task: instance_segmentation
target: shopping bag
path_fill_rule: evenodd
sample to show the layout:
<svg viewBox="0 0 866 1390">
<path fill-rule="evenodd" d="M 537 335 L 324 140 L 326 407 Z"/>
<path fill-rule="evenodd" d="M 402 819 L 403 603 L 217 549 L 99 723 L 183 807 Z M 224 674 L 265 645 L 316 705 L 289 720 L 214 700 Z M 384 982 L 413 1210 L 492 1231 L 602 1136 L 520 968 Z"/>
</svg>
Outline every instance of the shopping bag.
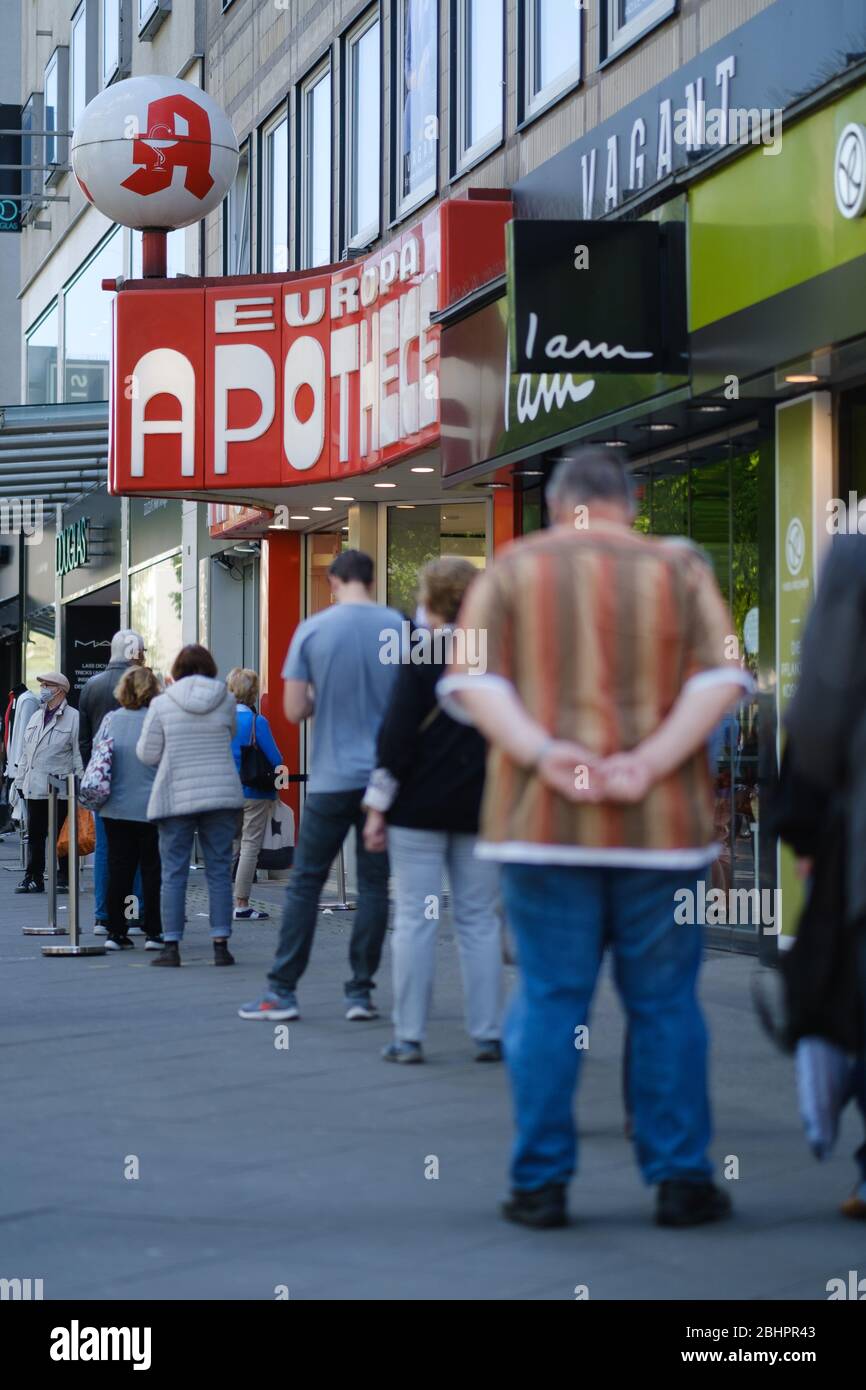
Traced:
<svg viewBox="0 0 866 1390">
<path fill-rule="evenodd" d="M 272 807 L 257 863 L 258 868 L 264 870 L 282 870 L 291 867 L 293 861 L 294 835 L 294 816 L 291 808 L 277 798 Z"/>
<path fill-rule="evenodd" d="M 80 783 L 79 800 L 84 808 L 95 811 L 100 809 L 110 798 L 113 756 L 113 739 L 109 731 L 110 725 L 110 712 L 104 719 Z"/>
<path fill-rule="evenodd" d="M 76 809 L 78 854 L 80 858 L 92 853 L 95 847 L 96 839 L 94 817 L 90 811 L 79 805 Z M 69 853 L 69 824 L 67 815 L 57 841 L 57 853 L 59 857 L 66 857 Z"/>
</svg>

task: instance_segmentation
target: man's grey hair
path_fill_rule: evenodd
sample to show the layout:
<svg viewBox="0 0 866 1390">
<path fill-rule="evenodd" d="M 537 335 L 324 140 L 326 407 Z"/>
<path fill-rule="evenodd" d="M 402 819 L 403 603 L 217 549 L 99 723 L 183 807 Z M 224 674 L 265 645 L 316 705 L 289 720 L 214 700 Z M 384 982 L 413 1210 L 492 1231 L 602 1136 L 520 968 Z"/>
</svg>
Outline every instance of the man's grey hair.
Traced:
<svg viewBox="0 0 866 1390">
<path fill-rule="evenodd" d="M 598 446 L 580 449 L 559 460 L 546 484 L 545 497 L 549 509 L 563 505 L 585 504 L 595 501 L 617 503 L 633 509 L 635 501 L 635 490 L 632 476 L 620 458 L 607 448 Z"/>
<path fill-rule="evenodd" d="M 137 632 L 130 629 L 123 629 L 115 633 L 111 641 L 111 662 L 124 661 L 128 663 L 138 660 L 145 648 L 144 638 Z"/>
</svg>

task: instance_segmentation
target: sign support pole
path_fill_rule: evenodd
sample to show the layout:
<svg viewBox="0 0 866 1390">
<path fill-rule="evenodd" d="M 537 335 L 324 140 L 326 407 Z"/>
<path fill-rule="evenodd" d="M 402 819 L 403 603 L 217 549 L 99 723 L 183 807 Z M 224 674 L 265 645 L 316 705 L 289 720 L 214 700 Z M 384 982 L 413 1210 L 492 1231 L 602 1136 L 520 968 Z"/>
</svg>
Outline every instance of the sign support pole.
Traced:
<svg viewBox="0 0 866 1390">
<path fill-rule="evenodd" d="M 144 278 L 167 278 L 167 230 L 160 228 L 142 230 L 142 274 Z"/>
</svg>

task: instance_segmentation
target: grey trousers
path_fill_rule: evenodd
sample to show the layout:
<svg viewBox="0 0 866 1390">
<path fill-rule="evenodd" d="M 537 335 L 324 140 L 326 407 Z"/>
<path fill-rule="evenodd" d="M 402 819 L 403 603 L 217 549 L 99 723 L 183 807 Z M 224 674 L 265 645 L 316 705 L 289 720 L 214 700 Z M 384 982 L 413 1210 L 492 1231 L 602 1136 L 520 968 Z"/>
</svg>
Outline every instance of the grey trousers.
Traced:
<svg viewBox="0 0 866 1390">
<path fill-rule="evenodd" d="M 503 976 L 501 919 L 498 912 L 498 864 L 474 857 L 475 836 L 388 826 L 388 846 L 395 893 L 394 929 L 391 943 L 395 1037 L 420 1042 L 424 1038 L 433 989 L 438 928 L 444 874 L 447 869 L 451 898 L 451 908 L 463 983 L 467 1033 L 477 1041 L 500 1038 Z"/>
<path fill-rule="evenodd" d="M 256 869 L 259 854 L 265 835 L 268 819 L 275 802 L 269 798 L 260 800 L 249 798 L 244 803 L 240 840 L 236 840 L 233 849 L 234 854 L 239 852 L 239 862 L 235 880 L 234 893 L 235 899 L 243 901 L 248 900 Z"/>
</svg>

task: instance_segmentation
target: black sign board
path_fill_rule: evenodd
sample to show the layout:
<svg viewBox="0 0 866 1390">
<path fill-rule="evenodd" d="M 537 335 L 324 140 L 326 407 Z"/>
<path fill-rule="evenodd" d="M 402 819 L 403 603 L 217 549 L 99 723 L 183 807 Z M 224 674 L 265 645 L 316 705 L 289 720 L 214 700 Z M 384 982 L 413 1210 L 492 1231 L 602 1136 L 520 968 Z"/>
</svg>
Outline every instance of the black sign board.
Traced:
<svg viewBox="0 0 866 1390">
<path fill-rule="evenodd" d="M 20 216 L 21 204 L 18 197 L 21 192 L 21 170 L 0 167 L 0 232 L 20 232 Z M 20 136 L 0 134 L 0 166 L 16 165 L 22 162 Z M 0 131 L 21 129 L 21 109 L 17 106 L 0 103 Z"/>
<path fill-rule="evenodd" d="M 110 659 L 111 640 L 119 625 L 119 608 L 113 605 L 100 605 L 75 602 L 65 605 L 65 634 L 63 664 L 62 668 L 70 682 L 70 703 L 77 707 L 81 690 L 89 678 L 105 669 Z"/>
<path fill-rule="evenodd" d="M 651 222 L 514 221 L 510 224 L 508 275 L 512 371 L 536 374 L 653 374 L 683 371 L 686 362 L 685 283 L 682 225 Z"/>
</svg>

